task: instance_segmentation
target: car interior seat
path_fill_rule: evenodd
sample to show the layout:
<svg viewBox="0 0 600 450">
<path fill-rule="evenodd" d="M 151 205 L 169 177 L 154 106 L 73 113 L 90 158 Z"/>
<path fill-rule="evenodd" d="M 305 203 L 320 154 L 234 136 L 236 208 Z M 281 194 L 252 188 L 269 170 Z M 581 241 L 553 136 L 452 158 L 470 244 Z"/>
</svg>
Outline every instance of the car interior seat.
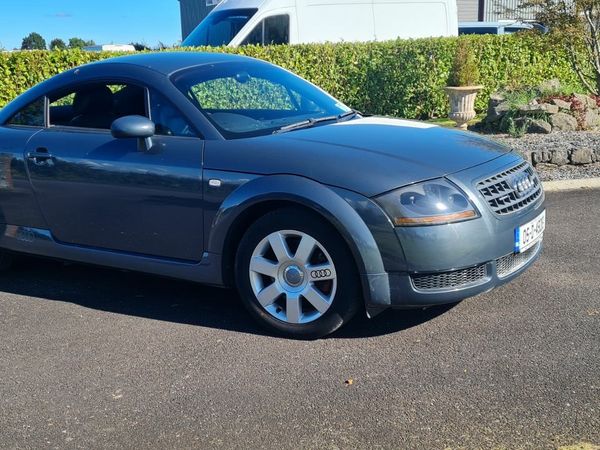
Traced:
<svg viewBox="0 0 600 450">
<path fill-rule="evenodd" d="M 110 89 L 105 85 L 97 85 L 88 87 L 76 92 L 73 101 L 73 110 L 74 116 L 69 123 L 70 126 L 92 128 L 109 129 L 114 119 L 113 108 L 113 95 Z"/>
<path fill-rule="evenodd" d="M 113 95 L 113 110 L 116 118 L 133 115 L 147 116 L 146 110 L 145 91 L 142 87 L 131 85 L 127 85 Z"/>
</svg>

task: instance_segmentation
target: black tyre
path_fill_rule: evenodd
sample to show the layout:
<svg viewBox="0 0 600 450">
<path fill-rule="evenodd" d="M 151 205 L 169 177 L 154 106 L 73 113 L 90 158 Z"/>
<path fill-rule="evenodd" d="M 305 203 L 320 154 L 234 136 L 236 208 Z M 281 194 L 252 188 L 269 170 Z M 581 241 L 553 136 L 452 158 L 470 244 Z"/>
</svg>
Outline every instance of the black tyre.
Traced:
<svg viewBox="0 0 600 450">
<path fill-rule="evenodd" d="M 243 237 L 238 249 L 235 267 L 236 282 L 241 298 L 250 312 L 260 323 L 279 334 L 294 338 L 313 339 L 332 333 L 350 320 L 359 308 L 362 298 L 359 279 L 352 255 L 344 241 L 333 227 L 319 215 L 303 209 L 290 207 L 268 213 L 251 225 Z"/>
<path fill-rule="evenodd" d="M 0 271 L 4 271 L 9 269 L 12 266 L 13 262 L 13 255 L 9 253 L 2 250 L 0 250 Z"/>
</svg>

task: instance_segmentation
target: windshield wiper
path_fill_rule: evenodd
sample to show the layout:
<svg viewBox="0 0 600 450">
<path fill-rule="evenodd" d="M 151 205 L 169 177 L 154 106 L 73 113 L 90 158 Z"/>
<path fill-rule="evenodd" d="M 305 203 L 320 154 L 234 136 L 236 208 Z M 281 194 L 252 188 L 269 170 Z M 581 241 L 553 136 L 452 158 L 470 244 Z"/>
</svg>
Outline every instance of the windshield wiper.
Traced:
<svg viewBox="0 0 600 450">
<path fill-rule="evenodd" d="M 350 110 L 341 114 L 337 115 L 326 116 L 318 118 L 311 118 L 301 121 L 284 126 L 274 131 L 273 134 L 278 134 L 300 129 L 309 128 L 316 124 L 328 121 L 339 121 L 360 114 L 357 110 Z"/>
</svg>

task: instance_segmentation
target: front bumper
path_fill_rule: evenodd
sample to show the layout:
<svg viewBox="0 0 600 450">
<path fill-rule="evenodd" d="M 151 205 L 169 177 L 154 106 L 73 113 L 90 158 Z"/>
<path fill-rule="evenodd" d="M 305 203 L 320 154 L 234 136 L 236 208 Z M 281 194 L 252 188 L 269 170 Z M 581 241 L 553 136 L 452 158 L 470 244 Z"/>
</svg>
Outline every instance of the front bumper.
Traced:
<svg viewBox="0 0 600 450">
<path fill-rule="evenodd" d="M 484 293 L 512 280 L 521 274 L 540 257 L 543 245 L 541 241 L 522 254 L 516 254 L 511 253 L 491 261 L 479 265 L 453 271 L 429 274 L 390 273 L 388 277 L 393 308 L 406 308 L 423 307 L 457 302 L 469 297 Z"/>
</svg>

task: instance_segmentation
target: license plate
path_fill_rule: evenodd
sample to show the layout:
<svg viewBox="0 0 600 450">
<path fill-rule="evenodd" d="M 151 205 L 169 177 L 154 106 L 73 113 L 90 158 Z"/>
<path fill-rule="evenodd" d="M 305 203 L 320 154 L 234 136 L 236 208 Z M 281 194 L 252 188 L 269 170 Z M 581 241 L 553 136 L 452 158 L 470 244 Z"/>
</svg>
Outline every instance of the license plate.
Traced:
<svg viewBox="0 0 600 450">
<path fill-rule="evenodd" d="M 543 238 L 543 234 L 545 227 L 546 212 L 544 210 L 541 214 L 531 221 L 515 229 L 515 248 L 514 246 L 515 253 L 521 253 L 533 246 Z"/>
</svg>

